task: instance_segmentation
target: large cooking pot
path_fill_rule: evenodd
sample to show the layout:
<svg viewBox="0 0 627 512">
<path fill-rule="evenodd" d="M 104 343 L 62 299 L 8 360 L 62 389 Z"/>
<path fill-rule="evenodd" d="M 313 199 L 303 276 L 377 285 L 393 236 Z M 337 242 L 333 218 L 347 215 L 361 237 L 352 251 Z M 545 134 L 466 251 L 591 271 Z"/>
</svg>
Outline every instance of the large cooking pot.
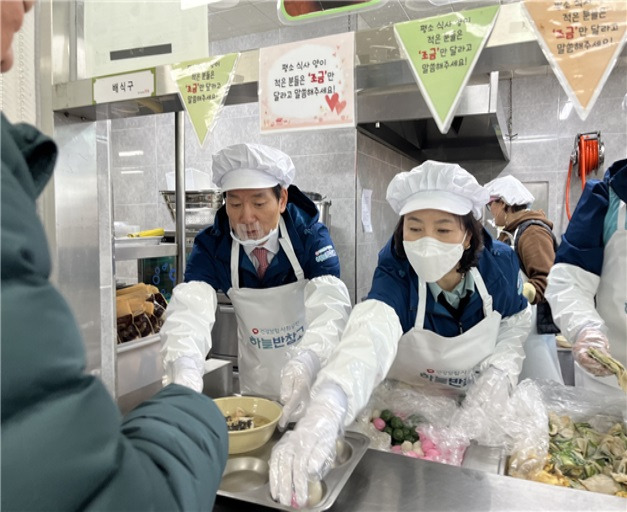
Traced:
<svg viewBox="0 0 627 512">
<path fill-rule="evenodd" d="M 314 192 L 309 192 L 303 191 L 303 194 L 307 196 L 316 206 L 320 214 L 320 221 L 328 227 L 329 227 L 330 223 L 330 214 L 329 210 L 331 205 L 331 200 L 325 197 L 318 193 Z"/>
</svg>

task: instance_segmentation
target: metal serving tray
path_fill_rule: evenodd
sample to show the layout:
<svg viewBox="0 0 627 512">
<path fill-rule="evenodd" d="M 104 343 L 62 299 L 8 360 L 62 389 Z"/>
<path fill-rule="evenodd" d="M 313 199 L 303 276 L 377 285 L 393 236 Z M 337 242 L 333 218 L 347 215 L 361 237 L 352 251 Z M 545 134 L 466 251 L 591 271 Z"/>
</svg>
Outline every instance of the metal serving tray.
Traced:
<svg viewBox="0 0 627 512">
<path fill-rule="evenodd" d="M 281 505 L 273 500 L 270 494 L 269 483 L 269 461 L 272 448 L 281 437 L 282 433 L 275 431 L 273 437 L 263 446 L 256 450 L 250 452 L 229 456 L 220 486 L 217 495 L 280 510 L 294 510 L 293 508 Z M 336 462 L 322 482 L 310 486 L 309 495 L 309 500 L 306 510 L 313 511 L 323 511 L 331 507 L 356 466 L 368 448 L 370 441 L 368 437 L 362 434 L 354 432 L 346 432 L 343 440 L 338 440 Z"/>
</svg>

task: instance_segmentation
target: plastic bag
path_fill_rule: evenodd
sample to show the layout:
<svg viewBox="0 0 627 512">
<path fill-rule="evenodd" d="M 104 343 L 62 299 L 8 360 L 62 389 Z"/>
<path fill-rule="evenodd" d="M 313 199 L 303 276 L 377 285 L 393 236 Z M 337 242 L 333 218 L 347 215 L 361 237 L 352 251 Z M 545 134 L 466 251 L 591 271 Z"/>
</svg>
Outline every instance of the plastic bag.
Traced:
<svg viewBox="0 0 627 512">
<path fill-rule="evenodd" d="M 360 432 L 371 438 L 371 448 L 398 453 L 413 457 L 460 466 L 463 457 L 463 453 L 468 444 L 468 439 L 456 430 L 448 429 L 449 422 L 458 409 L 458 400 L 453 397 L 429 394 L 428 389 L 415 388 L 393 380 L 386 380 L 375 389 L 367 406 L 362 410 L 348 430 Z M 389 410 L 419 434 L 419 442 L 410 446 L 405 442 L 393 446 L 391 434 L 378 430 L 373 423 L 373 419 L 379 418 L 383 410 Z"/>
<path fill-rule="evenodd" d="M 528 431 L 527 435 L 518 435 L 518 442 L 512 446 L 508 475 L 533 480 L 544 469 L 549 451 L 549 416 L 553 417 L 560 416 L 576 422 L 587 422 L 595 429 L 604 433 L 614 424 L 627 421 L 627 411 L 624 398 L 618 395 L 604 395 L 587 389 L 562 385 L 552 381 L 531 381 L 525 380 L 518 387 L 533 385 L 538 393 L 543 407 L 538 407 L 535 419 L 530 415 L 527 427 Z M 568 485 L 562 479 L 547 480 L 551 475 L 545 474 L 545 482 L 560 485 Z"/>
</svg>

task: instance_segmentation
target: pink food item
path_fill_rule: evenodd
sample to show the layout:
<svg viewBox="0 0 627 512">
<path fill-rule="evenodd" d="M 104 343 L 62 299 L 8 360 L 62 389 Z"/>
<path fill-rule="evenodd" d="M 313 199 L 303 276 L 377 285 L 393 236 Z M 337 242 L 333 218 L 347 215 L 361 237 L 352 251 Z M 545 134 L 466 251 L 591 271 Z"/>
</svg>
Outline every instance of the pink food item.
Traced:
<svg viewBox="0 0 627 512">
<path fill-rule="evenodd" d="M 404 455 L 409 457 L 416 458 L 420 458 L 419 454 L 413 451 L 409 451 L 405 453 L 404 454 Z"/>
<path fill-rule="evenodd" d="M 377 430 L 381 431 L 385 428 L 386 424 L 384 420 L 380 418 L 375 418 L 372 422 L 374 426 Z"/>
<path fill-rule="evenodd" d="M 422 435 L 420 439 L 423 452 L 426 454 L 428 450 L 436 448 L 435 444 L 429 439 L 423 436 Z"/>
<path fill-rule="evenodd" d="M 395 445 L 391 447 L 391 451 L 394 453 L 402 453 L 400 445 Z"/>
<path fill-rule="evenodd" d="M 436 449 L 435 448 L 432 448 L 424 450 L 425 458 L 429 457 L 434 458 L 438 457 L 440 456 L 440 452 Z"/>
</svg>

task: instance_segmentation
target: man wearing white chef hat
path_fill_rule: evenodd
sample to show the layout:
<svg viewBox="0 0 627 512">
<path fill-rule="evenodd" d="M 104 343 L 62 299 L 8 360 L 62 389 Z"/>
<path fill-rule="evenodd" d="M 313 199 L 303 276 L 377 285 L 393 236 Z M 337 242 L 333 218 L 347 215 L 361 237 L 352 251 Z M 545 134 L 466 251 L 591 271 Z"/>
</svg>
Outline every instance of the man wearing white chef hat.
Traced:
<svg viewBox="0 0 627 512">
<path fill-rule="evenodd" d="M 175 288 L 161 332 L 165 339 L 162 351 L 166 373 L 165 380 L 180 383 L 201 391 L 204 361 L 211 347 L 211 330 L 215 319 L 216 290 L 224 291 L 232 301 L 237 319 L 239 340 L 238 358 L 240 389 L 243 394 L 253 394 L 281 400 L 285 404 L 281 427 L 301 413 L 316 374 L 337 343 L 350 313 L 350 299 L 345 285 L 339 278 L 339 261 L 327 228 L 319 220 L 319 213 L 314 203 L 292 184 L 296 172 L 291 158 L 279 150 L 260 144 L 237 144 L 220 150 L 213 158 L 213 180 L 224 193 L 225 205 L 218 210 L 214 224 L 197 235 L 186 267 L 185 282 Z"/>
<path fill-rule="evenodd" d="M 469 173 L 456 164 L 428 161 L 408 172 L 397 174 L 387 189 L 387 201 L 400 218 L 393 235 L 379 254 L 379 260 L 367 300 L 354 307 L 339 344 L 327 363 L 318 374 L 306 413 L 293 430 L 274 446 L 270 462 L 270 488 L 272 496 L 282 504 L 302 506 L 307 499 L 307 481 L 323 478 L 334 460 L 337 437 L 367 403 L 374 389 L 386 378 L 434 393 L 464 396 L 465 418 L 499 416 L 487 412 L 507 400 L 509 389 L 516 384 L 523 360 L 522 345 L 529 332 L 531 314 L 526 300 L 518 291 L 518 262 L 511 248 L 492 240 L 479 221 L 490 194 Z"/>
<path fill-rule="evenodd" d="M 512 176 L 505 176 L 494 179 L 485 185 L 490 194 L 490 200 L 487 206 L 494 218 L 499 233 L 498 239 L 512 246 L 518 257 L 523 278 L 523 293 L 533 308 L 532 331 L 525 344 L 526 355 L 520 379 L 528 378 L 550 380 L 563 383 L 558 357 L 555 334 L 559 333 L 559 328 L 553 323 L 550 308 L 544 297 L 548 275 L 554 261 L 557 242 L 552 230 L 553 224 L 546 216 L 542 210 L 530 210 L 535 198 L 527 188 L 519 180 Z"/>
</svg>

